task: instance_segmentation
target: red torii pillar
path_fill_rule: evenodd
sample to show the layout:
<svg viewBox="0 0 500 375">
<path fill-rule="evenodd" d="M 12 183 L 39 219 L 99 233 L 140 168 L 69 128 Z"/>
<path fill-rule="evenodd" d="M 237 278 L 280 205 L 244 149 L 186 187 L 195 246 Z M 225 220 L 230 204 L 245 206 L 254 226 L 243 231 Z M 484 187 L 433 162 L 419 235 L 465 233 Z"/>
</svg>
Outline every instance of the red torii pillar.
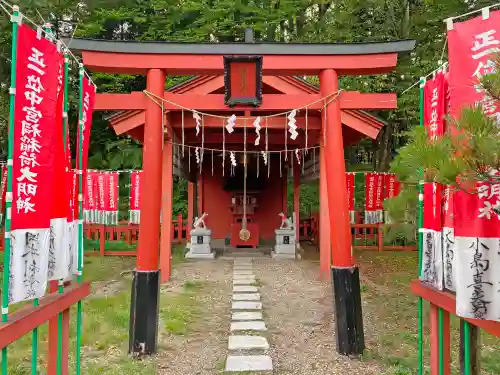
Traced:
<svg viewBox="0 0 500 375">
<path fill-rule="evenodd" d="M 129 349 L 131 353 L 137 352 L 149 354 L 156 352 L 157 340 L 160 272 L 158 268 L 160 231 L 160 219 L 162 188 L 162 153 L 163 141 L 162 108 L 152 100 L 147 100 L 145 115 L 143 151 L 143 187 L 141 201 L 141 212 L 140 233 L 137 252 L 136 268 L 134 272 L 132 288 Z M 147 90 L 155 95 L 162 96 L 164 91 L 165 77 L 165 72 L 159 69 L 150 69 L 147 73 Z"/>
<path fill-rule="evenodd" d="M 320 147 L 320 180 L 319 193 L 320 197 L 319 228 L 320 263 L 320 272 L 322 280 L 329 280 L 331 277 L 330 273 L 331 257 L 331 242 L 329 218 L 326 173 L 325 158 L 325 147 Z"/>
<path fill-rule="evenodd" d="M 296 161 L 293 165 L 293 210 L 295 214 L 296 225 L 295 230 L 296 228 L 296 244 L 298 245 L 300 242 L 300 166 Z"/>
<path fill-rule="evenodd" d="M 190 232 L 193 226 L 194 219 L 193 218 L 194 210 L 195 188 L 195 184 L 192 182 L 188 182 L 188 192 L 187 190 L 188 198 L 188 205 L 187 220 L 187 224 L 186 235 L 187 241 L 191 241 L 191 237 Z"/>
<path fill-rule="evenodd" d="M 163 148 L 163 155 L 162 162 L 163 166 L 162 179 L 162 205 L 161 214 L 162 218 L 161 223 L 160 263 L 160 279 L 161 283 L 165 283 L 170 280 L 171 274 L 171 261 L 172 239 L 173 235 L 172 230 L 172 215 L 173 195 L 173 144 L 169 141 L 164 143 Z M 182 231 L 182 226 L 177 229 Z"/>
<path fill-rule="evenodd" d="M 364 347 L 364 338 L 359 273 L 359 269 L 354 263 L 352 251 L 352 243 L 346 186 L 344 153 L 340 104 L 340 100 L 331 97 L 326 107 L 326 116 L 323 117 L 324 125 L 323 129 L 326 133 L 325 150 L 326 183 L 330 226 L 332 253 L 332 281 L 335 299 L 337 338 L 337 349 L 340 354 L 362 354 Z M 332 95 L 338 91 L 338 75 L 333 69 L 327 69 L 320 72 L 320 89 L 322 96 Z"/>
</svg>

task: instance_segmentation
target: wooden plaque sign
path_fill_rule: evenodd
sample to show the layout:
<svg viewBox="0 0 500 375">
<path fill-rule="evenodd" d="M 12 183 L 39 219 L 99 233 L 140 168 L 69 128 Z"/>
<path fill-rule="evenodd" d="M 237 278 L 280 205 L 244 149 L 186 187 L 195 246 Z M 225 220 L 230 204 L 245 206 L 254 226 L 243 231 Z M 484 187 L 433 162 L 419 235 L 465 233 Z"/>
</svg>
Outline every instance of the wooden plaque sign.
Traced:
<svg viewBox="0 0 500 375">
<path fill-rule="evenodd" d="M 224 64 L 225 72 L 224 76 L 225 82 L 225 104 L 229 106 L 244 105 L 248 105 L 257 106 L 261 105 L 262 99 L 262 56 L 224 56 Z"/>
</svg>

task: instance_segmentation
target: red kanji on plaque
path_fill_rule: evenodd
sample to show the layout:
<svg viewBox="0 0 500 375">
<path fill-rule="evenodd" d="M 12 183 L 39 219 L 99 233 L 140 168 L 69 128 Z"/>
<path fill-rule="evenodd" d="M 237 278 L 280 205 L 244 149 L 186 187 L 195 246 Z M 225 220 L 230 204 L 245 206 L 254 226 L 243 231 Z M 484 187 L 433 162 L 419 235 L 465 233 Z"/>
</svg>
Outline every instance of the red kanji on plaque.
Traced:
<svg viewBox="0 0 500 375">
<path fill-rule="evenodd" d="M 262 101 L 262 56 L 224 56 L 224 62 L 225 72 L 224 76 L 225 84 L 225 104 L 229 106 L 242 105 L 246 105 L 259 106 Z"/>
</svg>

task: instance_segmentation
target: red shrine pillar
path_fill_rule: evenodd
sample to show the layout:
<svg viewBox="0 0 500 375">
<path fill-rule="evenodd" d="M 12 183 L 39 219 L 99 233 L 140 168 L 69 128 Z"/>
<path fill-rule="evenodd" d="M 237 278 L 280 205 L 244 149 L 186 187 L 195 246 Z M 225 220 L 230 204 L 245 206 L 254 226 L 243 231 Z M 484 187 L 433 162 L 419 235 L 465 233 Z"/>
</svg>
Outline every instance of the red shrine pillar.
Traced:
<svg viewBox="0 0 500 375">
<path fill-rule="evenodd" d="M 283 194 L 282 198 L 283 198 L 282 208 L 282 212 L 288 217 L 288 204 L 287 200 L 288 194 L 288 181 L 287 170 L 284 165 L 279 168 L 283 167 L 282 176 L 282 188 Z"/>
<path fill-rule="evenodd" d="M 293 210 L 296 216 L 296 243 L 299 244 L 300 240 L 300 166 L 298 163 L 294 163 L 293 168 Z"/>
<path fill-rule="evenodd" d="M 161 223 L 160 263 L 160 278 L 161 283 L 165 283 L 169 281 L 171 276 L 171 260 L 172 240 L 173 236 L 172 229 L 172 204 L 173 184 L 173 144 L 167 141 L 163 146 L 163 154 L 162 163 L 163 167 L 162 176 L 162 201 L 161 214 L 162 218 Z M 182 231 L 182 228 L 177 229 Z"/>
<path fill-rule="evenodd" d="M 203 176 L 200 172 L 198 175 L 197 186 L 197 214 L 198 218 L 202 216 L 203 212 L 203 201 L 204 181 Z"/>
<path fill-rule="evenodd" d="M 325 153 L 326 153 L 324 147 L 320 147 L 320 180 L 319 193 L 320 197 L 319 228 L 320 263 L 320 275 L 323 280 L 329 280 L 331 276 L 330 274 L 331 256 L 331 245 L 330 230 L 327 193 L 326 178 Z"/>
<path fill-rule="evenodd" d="M 362 354 L 364 347 L 364 338 L 359 275 L 359 269 L 354 263 L 352 252 L 352 243 L 345 174 L 345 165 L 340 104 L 340 100 L 329 97 L 325 116 L 322 116 L 326 135 L 324 149 L 325 155 L 326 181 L 332 253 L 332 265 L 331 272 L 335 301 L 337 337 L 337 349 L 340 354 L 348 355 L 353 354 Z M 329 69 L 320 72 L 320 91 L 323 96 L 330 95 L 338 91 L 338 76 L 334 70 Z"/>
<path fill-rule="evenodd" d="M 191 237 L 190 232 L 192 228 L 194 220 L 193 218 L 194 210 L 195 188 L 195 187 L 194 183 L 190 182 L 188 182 L 188 192 L 187 190 L 188 198 L 188 203 L 187 222 L 187 226 L 186 235 L 187 241 L 190 241 Z"/>
<path fill-rule="evenodd" d="M 141 211 L 140 234 L 138 243 L 136 267 L 134 274 L 132 288 L 129 348 L 130 353 L 143 353 L 150 354 L 156 352 L 157 342 L 159 295 L 159 287 L 160 273 L 158 269 L 158 263 L 160 232 L 160 218 L 162 183 L 161 179 L 162 173 L 162 150 L 163 142 L 162 111 L 160 106 L 153 101 L 148 99 L 146 104 L 143 149 L 143 182 L 141 200 Z M 165 74 L 161 69 L 150 69 L 147 73 L 147 82 L 146 87 L 148 91 L 158 96 L 164 96 Z"/>
</svg>

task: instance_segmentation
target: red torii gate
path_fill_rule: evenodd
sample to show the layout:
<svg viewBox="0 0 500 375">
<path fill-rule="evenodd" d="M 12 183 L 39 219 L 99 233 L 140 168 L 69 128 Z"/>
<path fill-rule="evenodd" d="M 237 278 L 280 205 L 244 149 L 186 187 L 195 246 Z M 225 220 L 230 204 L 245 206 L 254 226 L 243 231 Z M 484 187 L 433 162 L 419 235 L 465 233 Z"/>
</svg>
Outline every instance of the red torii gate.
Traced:
<svg viewBox="0 0 500 375">
<path fill-rule="evenodd" d="M 73 39 L 71 47 L 82 54 L 85 65 L 93 71 L 128 74 L 143 74 L 147 76 L 146 90 L 152 94 L 183 107 L 208 112 L 244 112 L 245 116 L 289 111 L 327 97 L 339 91 L 338 76 L 343 75 L 360 75 L 388 73 L 396 67 L 398 54 L 411 51 L 415 44 L 414 40 L 361 44 L 301 44 L 255 43 L 202 44 L 155 42 L 112 41 Z M 163 115 L 162 108 L 142 93 L 126 94 L 99 94 L 96 101 L 96 110 L 118 110 L 135 111 L 145 125 L 141 128 L 124 122 L 120 131 L 126 132 L 143 141 L 143 160 L 144 180 L 141 207 L 140 235 L 137 254 L 137 263 L 132 292 L 130 352 L 156 352 L 159 283 L 158 254 L 160 238 L 159 217 L 163 198 L 167 201 L 164 207 L 171 207 L 173 143 L 164 143 Z M 359 272 L 353 260 L 345 178 L 344 145 L 342 122 L 342 110 L 363 109 L 392 109 L 396 107 L 396 94 L 370 94 L 342 91 L 337 99 L 326 104 L 326 115 L 311 121 L 318 135 L 323 131 L 325 144 L 321 149 L 322 185 L 327 191 L 332 264 L 331 271 L 336 310 L 338 351 L 343 354 L 361 354 L 364 348 Z M 164 92 L 165 75 L 224 75 L 224 56 L 250 56 L 262 56 L 262 74 L 266 76 L 319 75 L 320 93 L 288 95 L 267 93 L 263 95 L 260 107 L 239 106 L 235 109 L 225 105 L 223 94 L 208 94 Z M 168 138 L 175 134 L 175 120 L 180 107 L 164 102 L 163 109 L 170 112 L 166 124 Z M 170 258 L 161 256 L 162 269 L 170 270 Z M 170 237 L 170 225 L 166 225 L 162 237 L 164 242 Z M 272 125 L 281 134 L 286 124 L 277 123 Z M 171 213 L 164 210 L 162 220 L 171 221 Z M 235 134 L 232 143 L 243 142 L 241 135 Z M 309 108 L 316 111 L 324 107 L 323 102 Z M 311 137 L 312 144 L 318 144 L 322 137 Z M 207 140 L 207 145 L 220 141 L 220 137 Z M 192 129 L 195 124 L 187 122 L 187 127 Z M 207 128 L 218 125 L 207 122 Z M 238 122 L 237 127 L 245 126 Z"/>
</svg>

